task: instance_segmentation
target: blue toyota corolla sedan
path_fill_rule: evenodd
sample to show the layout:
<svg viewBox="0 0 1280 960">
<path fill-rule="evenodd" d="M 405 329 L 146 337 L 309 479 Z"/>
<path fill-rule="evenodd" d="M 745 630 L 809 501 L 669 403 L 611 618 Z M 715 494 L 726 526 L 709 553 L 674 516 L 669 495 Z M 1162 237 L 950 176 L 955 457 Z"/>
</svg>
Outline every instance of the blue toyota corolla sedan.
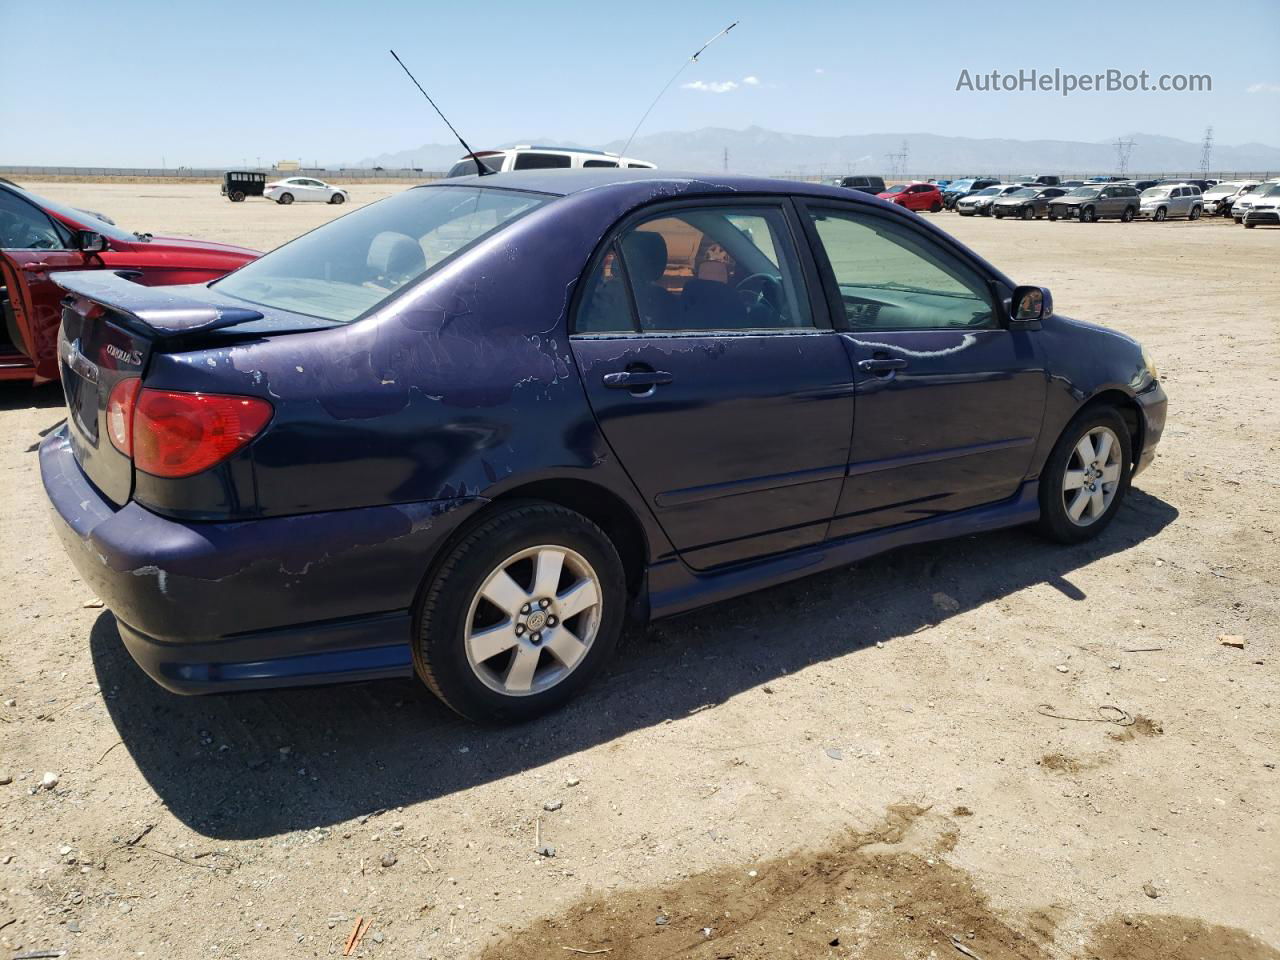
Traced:
<svg viewBox="0 0 1280 960">
<path fill-rule="evenodd" d="M 448 705 L 471 719 L 522 719 L 561 704 L 603 667 L 627 617 L 663 617 L 850 562 L 893 547 L 1031 522 L 1056 541 L 1077 542 L 1100 534 L 1120 508 L 1132 477 L 1153 459 L 1167 404 L 1151 359 L 1127 336 L 1055 314 L 1047 289 L 1015 285 L 1005 274 L 922 218 L 874 198 L 832 187 L 749 178 L 603 169 L 471 176 L 415 188 L 342 217 L 206 286 L 148 288 L 110 271 L 57 274 L 66 295 L 59 351 L 69 419 L 39 450 L 43 479 L 61 537 L 81 574 L 106 602 L 134 659 L 173 692 L 200 693 L 417 674 Z"/>
</svg>

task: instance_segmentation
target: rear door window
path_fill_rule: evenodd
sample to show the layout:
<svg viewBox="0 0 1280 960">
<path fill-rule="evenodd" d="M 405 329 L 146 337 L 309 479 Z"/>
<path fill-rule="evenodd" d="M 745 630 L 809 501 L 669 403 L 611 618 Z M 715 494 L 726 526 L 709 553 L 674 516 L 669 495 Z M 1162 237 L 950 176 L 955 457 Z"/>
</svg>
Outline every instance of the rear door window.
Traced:
<svg viewBox="0 0 1280 960">
<path fill-rule="evenodd" d="M 576 320 L 576 332 L 732 331 L 811 328 L 813 320 L 785 213 L 781 207 L 751 205 L 738 207 L 701 206 L 661 214 L 628 228 L 608 250 L 593 274 Z"/>
</svg>

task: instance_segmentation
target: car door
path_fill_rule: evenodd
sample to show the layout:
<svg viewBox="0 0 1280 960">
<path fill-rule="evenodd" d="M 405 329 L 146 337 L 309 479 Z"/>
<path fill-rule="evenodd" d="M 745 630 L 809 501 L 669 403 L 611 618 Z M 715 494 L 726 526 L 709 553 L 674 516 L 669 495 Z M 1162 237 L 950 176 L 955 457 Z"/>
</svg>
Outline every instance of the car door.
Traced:
<svg viewBox="0 0 1280 960">
<path fill-rule="evenodd" d="M 13 340 L 18 352 L 27 356 L 35 366 L 37 379 L 54 379 L 58 376 L 56 350 L 57 331 L 61 318 L 61 300 L 63 293 L 52 281 L 50 274 L 60 270 L 83 269 L 94 265 L 84 253 L 72 247 L 72 232 L 25 199 L 0 188 L 0 253 L 3 257 L 3 282 L 5 289 L 5 340 Z"/>
<path fill-rule="evenodd" d="M 825 279 L 831 310 L 856 372 L 855 422 L 846 479 L 829 534 L 833 539 L 920 520 L 1013 496 L 1026 478 L 1042 418 L 1046 392 L 1045 372 L 1034 332 L 1008 329 L 1002 298 L 1008 295 L 966 251 L 909 222 L 878 212 L 807 201 L 804 216 Z"/>
<path fill-rule="evenodd" d="M 668 204 L 640 215 L 615 232 L 598 255 L 575 315 L 571 344 L 591 406 L 604 436 L 684 561 L 698 570 L 821 542 L 842 488 L 853 416 L 852 369 L 839 335 L 831 329 L 812 263 L 795 241 L 798 225 L 789 202 L 736 200 L 731 203 L 688 201 Z"/>
</svg>

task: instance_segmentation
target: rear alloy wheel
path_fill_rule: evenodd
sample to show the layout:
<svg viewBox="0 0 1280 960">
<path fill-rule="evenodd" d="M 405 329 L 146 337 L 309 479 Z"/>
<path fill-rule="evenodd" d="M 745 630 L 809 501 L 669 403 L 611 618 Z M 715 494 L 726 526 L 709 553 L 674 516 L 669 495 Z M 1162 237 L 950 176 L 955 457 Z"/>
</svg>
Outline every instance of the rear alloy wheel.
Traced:
<svg viewBox="0 0 1280 960">
<path fill-rule="evenodd" d="M 1021 216 L 1023 220 L 1030 220 L 1034 218 L 1034 209 L 1030 206 L 1024 206 L 1022 209 Z"/>
<path fill-rule="evenodd" d="M 286 192 L 281 194 L 278 199 L 278 203 L 284 205 L 292 204 L 294 201 L 294 196 L 290 193 Z"/>
<path fill-rule="evenodd" d="M 1126 207 L 1122 213 L 1121 220 L 1126 223 L 1133 221 L 1135 215 L 1133 207 Z"/>
<path fill-rule="evenodd" d="M 1096 215 L 1095 208 L 1091 206 L 1086 206 L 1081 211 L 1080 216 L 1081 222 L 1094 222 L 1096 219 Z"/>
<path fill-rule="evenodd" d="M 1155 212 L 1153 219 L 1158 222 L 1166 221 L 1167 217 L 1167 209 L 1164 207 L 1159 207 Z"/>
<path fill-rule="evenodd" d="M 511 721 L 528 719 L 559 706 L 586 685 L 608 659 L 624 622 L 627 595 L 622 564 L 612 543 L 596 525 L 576 512 L 552 504 L 528 503 L 503 510 L 470 531 L 443 560 L 420 601 L 413 653 L 417 674 L 437 696 L 458 713 L 476 721 Z"/>
<path fill-rule="evenodd" d="M 1039 527 L 1042 533 L 1063 543 L 1075 543 L 1095 537 L 1109 524 L 1129 488 L 1132 458 L 1131 439 L 1124 421 L 1113 407 L 1097 407 L 1081 412 L 1066 428 L 1051 454 L 1041 475 L 1039 493 L 1041 512 Z"/>
<path fill-rule="evenodd" d="M 930 207 L 930 212 L 936 214 L 942 210 L 942 205 L 939 201 L 934 201 Z"/>
<path fill-rule="evenodd" d="M 1193 206 L 1189 215 L 1189 220 L 1198 220 L 1201 215 L 1201 206 Z"/>
<path fill-rule="evenodd" d="M 345 202 L 345 198 L 343 194 L 336 192 L 330 197 L 329 203 L 335 205 L 339 205 Z"/>
</svg>

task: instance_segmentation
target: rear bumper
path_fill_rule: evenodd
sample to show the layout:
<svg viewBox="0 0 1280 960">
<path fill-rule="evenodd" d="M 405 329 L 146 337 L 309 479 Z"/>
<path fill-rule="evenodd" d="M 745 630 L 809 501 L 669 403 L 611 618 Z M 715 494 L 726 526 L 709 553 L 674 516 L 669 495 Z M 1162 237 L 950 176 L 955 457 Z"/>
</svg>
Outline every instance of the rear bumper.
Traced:
<svg viewBox="0 0 1280 960">
<path fill-rule="evenodd" d="M 425 569 L 446 536 L 484 500 L 469 497 L 228 523 L 184 523 L 162 517 L 132 502 L 117 509 L 92 486 L 76 463 L 63 427 L 40 446 L 41 477 L 54 511 L 54 527 L 82 578 L 116 616 L 122 638 L 139 665 L 157 682 L 175 692 L 192 693 L 402 676 L 410 672 L 411 607 Z"/>
</svg>

